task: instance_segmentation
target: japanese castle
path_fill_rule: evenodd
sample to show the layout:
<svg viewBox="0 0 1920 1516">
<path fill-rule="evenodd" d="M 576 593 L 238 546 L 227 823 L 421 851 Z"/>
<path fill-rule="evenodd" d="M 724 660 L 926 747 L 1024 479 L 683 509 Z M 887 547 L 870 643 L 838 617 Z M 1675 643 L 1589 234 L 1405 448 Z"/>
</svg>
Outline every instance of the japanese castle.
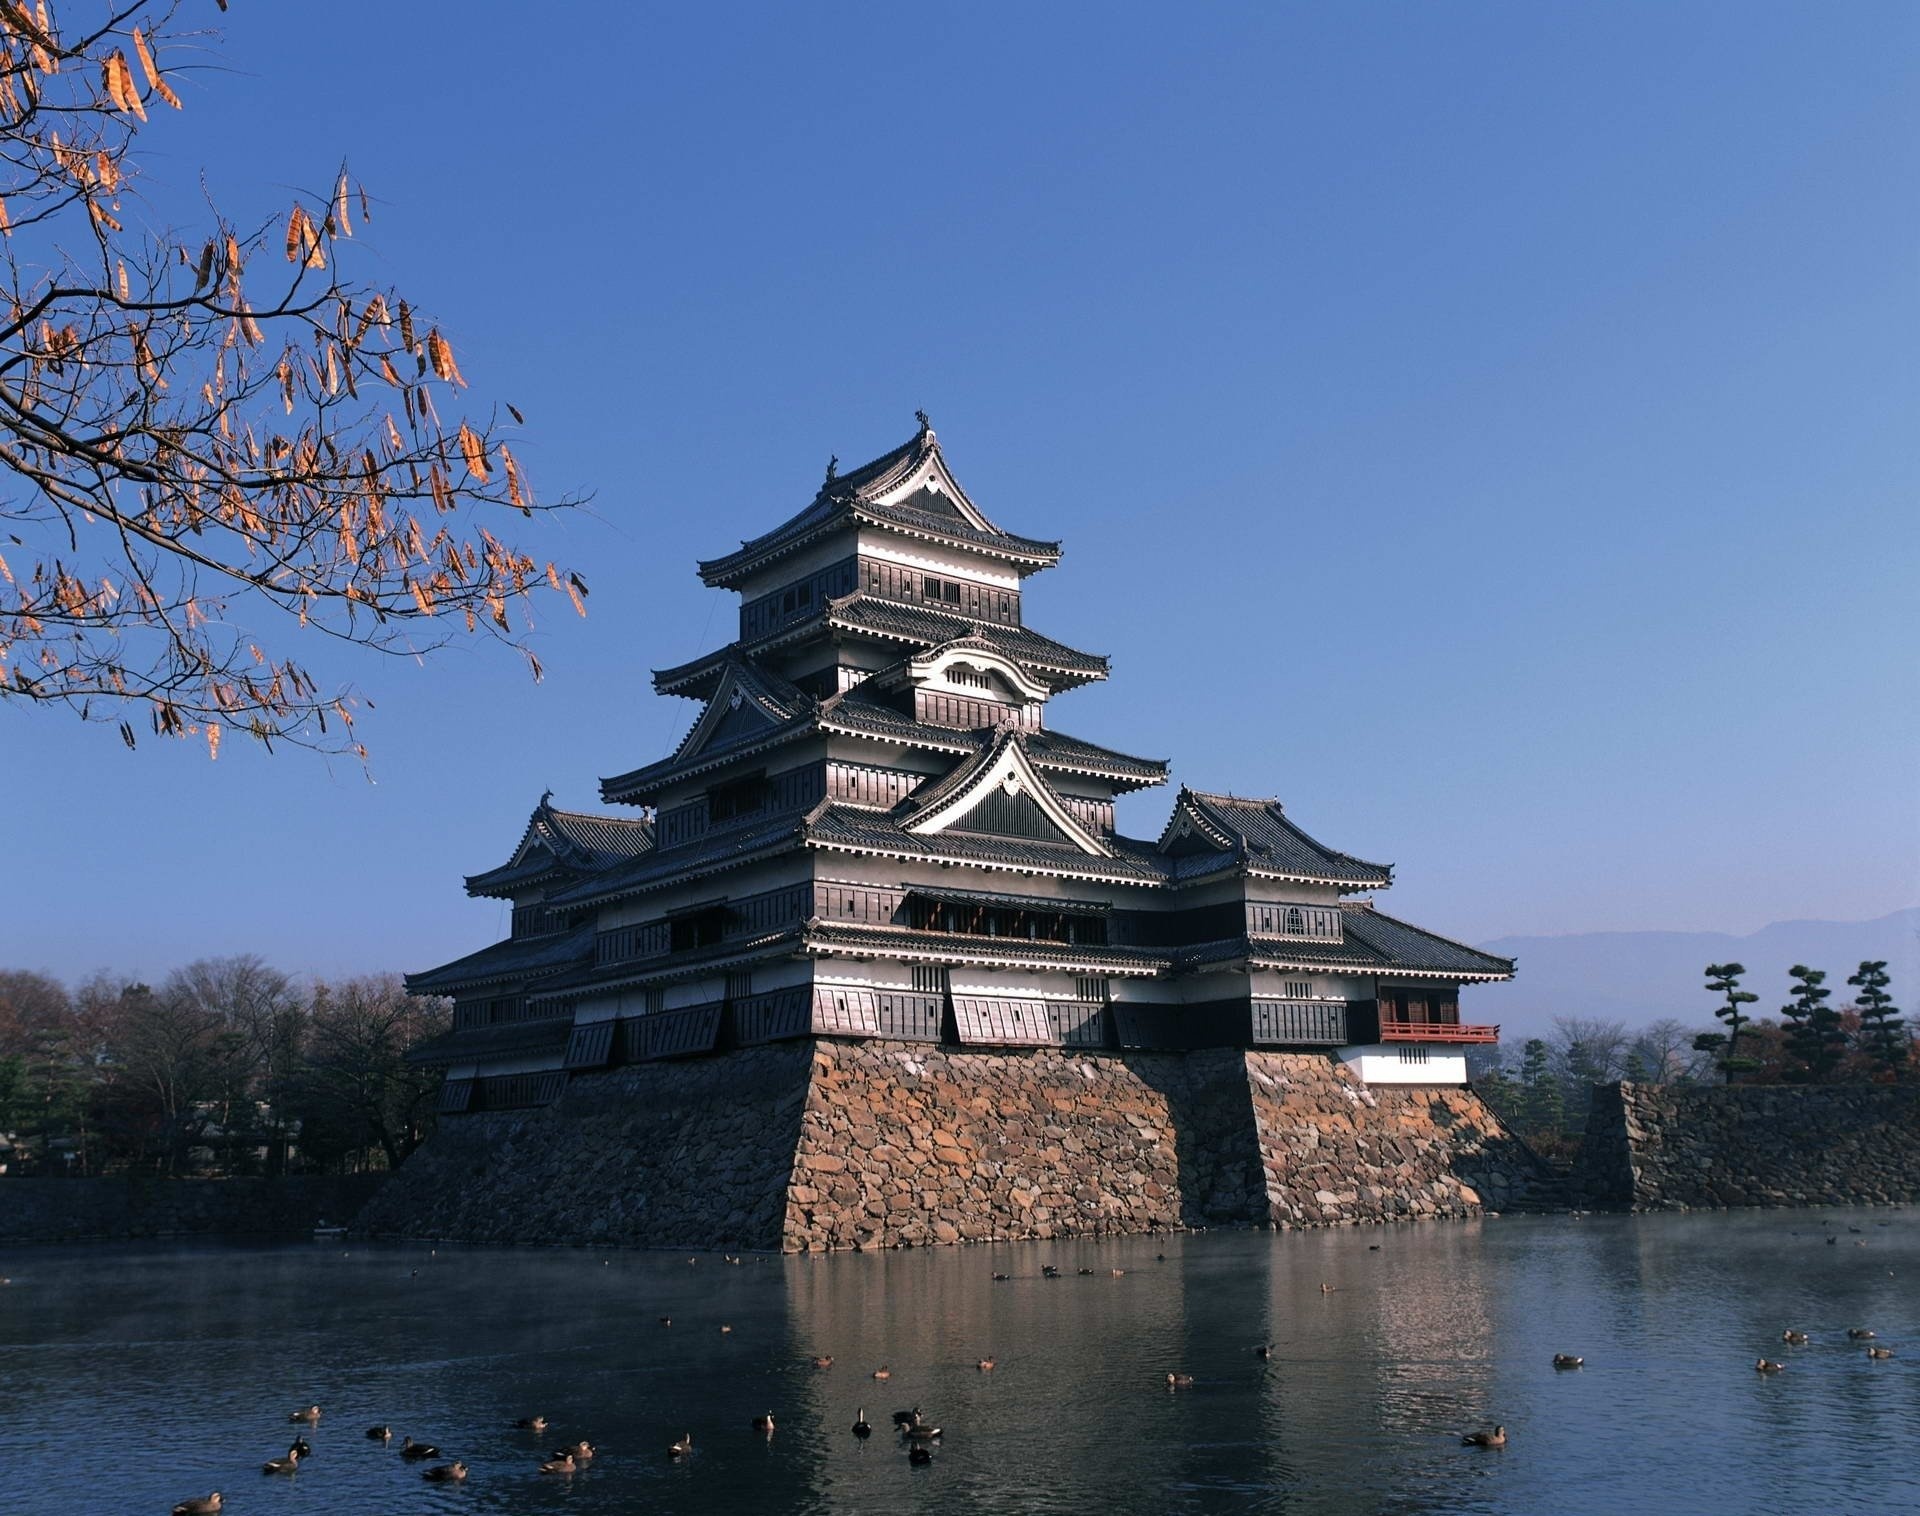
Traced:
<svg viewBox="0 0 1920 1516">
<path fill-rule="evenodd" d="M 1390 917 L 1372 903 L 1393 871 L 1316 841 L 1279 802 L 1180 789 L 1156 841 L 1116 833 L 1115 796 L 1168 781 L 1167 765 L 1067 736 L 1048 717 L 1052 698 L 1108 675 L 1107 660 L 1056 642 L 1026 625 L 1025 583 L 1060 560 L 1061 546 L 1001 530 L 961 488 L 925 415 L 911 440 L 851 473 L 829 473 L 809 505 L 779 526 L 698 567 L 705 585 L 740 594 L 738 638 L 705 656 L 653 675 L 657 692 L 696 702 L 700 713 L 670 758 L 603 779 L 600 798 L 627 813 L 588 815 L 540 801 L 508 860 L 465 881 L 468 893 L 512 902 L 510 938 L 406 981 L 413 992 L 454 998 L 454 1028 L 413 1055 L 446 1068 L 440 1109 L 453 1112 L 545 1105 L 575 1076 L 638 1061 L 701 1056 L 789 1038 L 883 1039 L 964 1049 L 1168 1050 L 1225 1047 L 1328 1051 L 1368 1082 L 1462 1084 L 1467 1045 L 1496 1041 L 1499 1029 L 1460 1021 L 1461 986 L 1510 978 L 1514 964 Z"/>
</svg>

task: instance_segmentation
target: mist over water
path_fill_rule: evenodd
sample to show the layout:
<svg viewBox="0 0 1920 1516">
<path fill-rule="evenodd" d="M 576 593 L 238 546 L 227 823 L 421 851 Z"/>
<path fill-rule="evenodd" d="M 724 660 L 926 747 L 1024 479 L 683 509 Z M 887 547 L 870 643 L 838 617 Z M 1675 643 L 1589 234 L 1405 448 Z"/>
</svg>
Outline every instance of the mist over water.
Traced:
<svg viewBox="0 0 1920 1516">
<path fill-rule="evenodd" d="M 221 1489 L 229 1512 L 949 1512 L 1570 1513 L 1920 1510 L 1920 1212 L 1836 1211 L 1529 1219 L 1283 1234 L 1233 1233 L 785 1259 L 674 1254 L 327 1245 L 43 1248 L 0 1255 L 0 1463 L 0 1514 L 165 1513 L 177 1499 Z M 911 1467 L 888 1422 L 915 1403 L 947 1431 L 931 1467 Z M 433 1487 L 393 1451 L 409 1433 L 472 1466 L 465 1485 Z M 287 1412 L 317 1401 L 312 1459 L 290 1480 L 258 1472 L 291 1441 Z M 571 1479 L 537 1474 L 541 1454 L 583 1436 L 603 1452 Z M 1500 1453 L 1459 1447 L 1459 1432 L 1499 1421 L 1512 1439 Z M 1871 1363 L 1845 1329 L 1870 1325 L 1900 1356 Z M 666 1444 L 691 1430 L 694 1456 L 670 1462 Z M 540 1437 L 510 1425 L 536 1412 L 553 1422 Z M 1554 1352 L 1584 1354 L 1585 1369 L 1556 1373 Z M 876 1430 L 864 1444 L 848 1432 L 860 1407 Z M 394 1426 L 392 1449 L 362 1436 L 376 1422 Z M 1764 1378 L 1751 1365 L 1762 1352 L 1789 1367 Z M 1787 1325 L 1813 1333 L 1811 1347 L 1782 1344 Z M 1168 1370 L 1195 1375 L 1192 1389 L 1167 1390 Z M 750 1427 L 768 1409 L 779 1426 L 770 1439 Z"/>
</svg>

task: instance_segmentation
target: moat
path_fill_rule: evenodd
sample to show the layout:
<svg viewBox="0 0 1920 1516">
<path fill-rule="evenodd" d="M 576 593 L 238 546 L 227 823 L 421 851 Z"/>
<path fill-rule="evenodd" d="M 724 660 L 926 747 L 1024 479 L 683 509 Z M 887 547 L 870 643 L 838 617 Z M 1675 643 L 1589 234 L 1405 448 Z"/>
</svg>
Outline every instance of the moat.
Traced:
<svg viewBox="0 0 1920 1516">
<path fill-rule="evenodd" d="M 0 1257 L 0 1512 L 168 1511 L 174 1501 L 220 1488 L 231 1512 L 581 1511 L 1352 1512 L 1884 1511 L 1920 1509 L 1920 1477 L 1902 1451 L 1920 1417 L 1920 1211 L 1859 1209 L 1664 1216 L 1541 1217 L 1288 1233 L 1209 1233 L 791 1258 L 650 1253 L 329 1245 L 37 1248 Z M 383 1421 L 470 1464 L 465 1485 L 438 1488 L 362 1432 Z M 918 1404 L 946 1429 L 931 1466 L 913 1468 L 888 1426 L 892 1410 Z M 291 1480 L 263 1477 L 260 1461 L 286 1451 L 290 1409 L 322 1405 L 311 1458 Z M 540 1455 L 579 1436 L 602 1453 L 571 1479 L 536 1473 Z M 1505 1423 L 1511 1444 L 1498 1453 L 1460 1447 L 1461 1430 Z M 1873 1362 L 1845 1331 L 1865 1324 L 1899 1356 Z M 545 1437 L 510 1427 L 536 1411 L 553 1421 Z M 666 1444 L 690 1430 L 694 1455 L 671 1462 Z M 863 1443 L 848 1432 L 862 1406 L 876 1433 Z M 1555 1372 L 1554 1352 L 1583 1354 L 1581 1370 Z M 1755 1374 L 1759 1354 L 1787 1360 L 1779 1375 Z M 778 1423 L 770 1440 L 750 1426 L 767 1409 Z M 1808 1347 L 1780 1342 L 1788 1325 L 1811 1333 Z M 1194 1375 L 1192 1388 L 1166 1389 L 1169 1370 Z"/>
</svg>

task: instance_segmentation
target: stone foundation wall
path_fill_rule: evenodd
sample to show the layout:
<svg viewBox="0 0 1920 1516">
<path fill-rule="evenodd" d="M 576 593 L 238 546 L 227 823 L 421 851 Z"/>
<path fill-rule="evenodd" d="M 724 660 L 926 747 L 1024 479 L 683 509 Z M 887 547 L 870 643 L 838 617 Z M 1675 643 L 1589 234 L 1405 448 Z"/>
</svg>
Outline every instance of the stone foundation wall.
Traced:
<svg viewBox="0 0 1920 1516">
<path fill-rule="evenodd" d="M 211 1179 L 0 1178 L 0 1245 L 132 1240 L 187 1236 L 309 1234 L 318 1223 L 345 1224 L 374 1196 L 390 1176 L 388 1174 Z"/>
<path fill-rule="evenodd" d="M 1517 1196 L 1537 1171 L 1533 1158 L 1467 1089 L 1368 1089 L 1330 1056 L 1210 1050 L 1188 1054 L 1073 1055 L 1056 1050 L 979 1051 L 819 1040 L 575 1077 L 560 1100 L 544 1110 L 451 1117 L 355 1224 L 364 1233 L 473 1240 L 813 1250 L 1126 1232 L 1208 1225 L 1312 1225 L 1470 1214 Z"/>
<path fill-rule="evenodd" d="M 1920 1197 L 1920 1086 L 1851 1086 L 1685 1087 L 1621 1084 L 1595 1088 L 1574 1186 L 1588 1204 L 1664 1209 L 1908 1202 Z"/>
</svg>

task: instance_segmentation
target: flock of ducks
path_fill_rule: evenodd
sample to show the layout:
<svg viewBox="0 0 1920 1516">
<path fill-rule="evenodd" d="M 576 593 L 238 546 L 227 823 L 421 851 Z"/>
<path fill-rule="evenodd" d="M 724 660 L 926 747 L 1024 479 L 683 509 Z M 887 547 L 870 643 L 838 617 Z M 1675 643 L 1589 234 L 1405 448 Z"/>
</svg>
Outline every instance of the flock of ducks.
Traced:
<svg viewBox="0 0 1920 1516">
<path fill-rule="evenodd" d="M 1876 1361 L 1892 1359 L 1896 1355 L 1893 1348 L 1881 1345 L 1875 1340 L 1877 1335 L 1873 1328 L 1855 1327 L 1847 1330 L 1846 1337 L 1853 1343 L 1864 1344 L 1866 1358 Z M 1787 1365 L 1784 1361 L 1767 1359 L 1763 1354 L 1755 1362 L 1755 1370 L 1762 1374 L 1775 1374 L 1783 1371 Z M 1782 1332 L 1782 1341 L 1790 1346 L 1805 1346 L 1811 1343 L 1812 1337 L 1806 1332 L 1788 1328 Z"/>
<path fill-rule="evenodd" d="M 468 1465 L 460 1460 L 432 1462 L 442 1457 L 438 1447 L 404 1436 L 398 1455 L 409 1463 L 429 1463 L 422 1473 L 423 1480 L 434 1483 L 456 1483 L 467 1479 Z M 596 1455 L 594 1445 L 583 1439 L 557 1450 L 538 1465 L 543 1474 L 572 1474 Z M 292 1476 L 313 1451 L 304 1434 L 296 1434 L 285 1456 L 267 1460 L 262 1466 L 262 1474 L 270 1476 Z M 179 1501 L 172 1508 L 172 1516 L 216 1516 L 223 1508 L 223 1495 L 217 1490 L 207 1495 Z M 308 1428 L 317 1427 L 323 1413 L 317 1403 L 291 1412 L 286 1421 Z M 513 1428 L 537 1434 L 545 1432 L 550 1424 L 543 1415 L 517 1419 Z M 366 1428 L 365 1437 L 384 1446 L 390 1444 L 394 1436 L 391 1426 L 377 1425 Z"/>
</svg>

